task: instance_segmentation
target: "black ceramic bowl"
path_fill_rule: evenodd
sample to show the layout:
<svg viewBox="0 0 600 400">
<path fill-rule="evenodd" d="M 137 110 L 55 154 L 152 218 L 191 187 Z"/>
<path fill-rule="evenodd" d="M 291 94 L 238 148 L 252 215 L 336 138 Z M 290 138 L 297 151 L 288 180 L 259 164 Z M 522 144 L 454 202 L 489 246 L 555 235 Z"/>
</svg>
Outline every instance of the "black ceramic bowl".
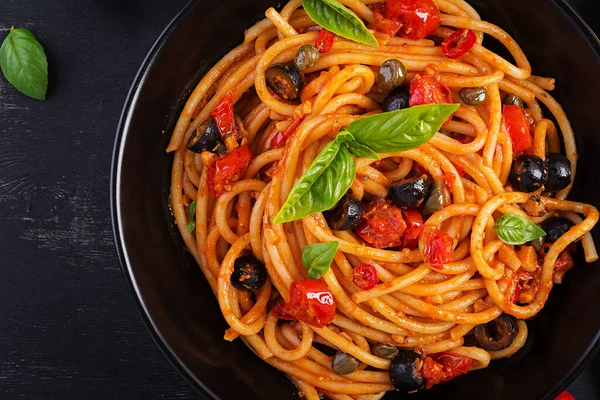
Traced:
<svg viewBox="0 0 600 400">
<path fill-rule="evenodd" d="M 171 157 L 164 150 L 170 133 L 187 96 L 202 75 L 231 48 L 242 41 L 243 30 L 262 17 L 267 7 L 278 4 L 277 0 L 222 0 L 218 2 L 202 0 L 189 4 L 166 29 L 146 59 L 131 89 L 118 130 L 113 161 L 112 186 L 112 212 L 116 242 L 127 282 L 135 294 L 141 315 L 154 338 L 171 362 L 204 397 L 211 399 L 295 399 L 295 389 L 283 375 L 260 360 L 239 340 L 231 344 L 222 339 L 226 325 L 216 301 L 196 264 L 186 251 L 173 223 L 168 204 Z M 532 399 L 552 398 L 569 383 L 591 358 L 599 343 L 600 265 L 587 265 L 580 259 L 577 267 L 568 274 L 564 284 L 556 286 L 545 309 L 529 324 L 531 335 L 527 346 L 512 359 L 492 363 L 490 367 L 409 397 L 413 399 Z M 554 76 L 557 81 L 556 96 L 564 106 L 574 126 L 581 155 L 577 180 L 571 198 L 599 205 L 595 177 L 600 177 L 598 119 L 598 96 L 600 89 L 600 47 L 597 40 L 570 8 L 558 0 L 469 0 L 484 18 L 498 24 L 512 34 L 523 47 L 537 74 Z M 385 398 L 401 398 L 399 394 L 390 393 Z"/>
</svg>

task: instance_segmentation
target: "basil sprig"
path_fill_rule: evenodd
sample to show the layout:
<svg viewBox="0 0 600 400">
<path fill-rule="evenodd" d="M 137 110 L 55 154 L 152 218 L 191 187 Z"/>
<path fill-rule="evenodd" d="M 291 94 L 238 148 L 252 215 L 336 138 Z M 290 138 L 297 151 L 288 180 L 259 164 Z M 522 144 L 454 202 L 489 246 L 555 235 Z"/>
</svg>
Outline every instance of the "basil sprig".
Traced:
<svg viewBox="0 0 600 400">
<path fill-rule="evenodd" d="M 325 146 L 292 189 L 286 201 L 274 219 L 274 223 L 290 222 L 320 212 L 328 210 L 338 202 L 351 186 L 356 174 L 356 162 L 354 157 L 380 159 L 376 152 L 394 152 L 408 150 L 419 146 L 430 140 L 444 123 L 458 108 L 458 104 L 430 104 L 371 116 L 355 121 L 344 131 L 340 132 L 334 140 Z"/>
<path fill-rule="evenodd" d="M 190 219 L 188 222 L 187 229 L 188 233 L 191 233 L 194 229 L 196 224 L 195 220 L 196 206 L 196 200 L 195 200 L 190 203 L 188 210 L 190 215 Z"/>
<path fill-rule="evenodd" d="M 546 235 L 545 231 L 537 225 L 520 216 L 509 214 L 505 214 L 498 219 L 495 224 L 494 227 L 497 236 L 505 243 L 511 245 L 521 245 L 528 242 Z"/>
<path fill-rule="evenodd" d="M 48 83 L 48 68 L 47 59 L 43 47 L 31 32 L 23 28 L 17 28 L 11 27 L 10 31 L 4 40 L 0 49 L 0 66 L 7 81 L 23 94 L 38 100 L 45 100 Z"/>
<path fill-rule="evenodd" d="M 305 246 L 302 250 L 302 261 L 304 268 L 308 271 L 308 276 L 312 279 L 319 279 L 328 271 L 337 251 L 339 244 L 340 243 L 336 241 L 331 242 L 319 243 Z"/>
<path fill-rule="evenodd" d="M 347 39 L 375 47 L 378 47 L 378 43 L 375 37 L 366 27 L 360 18 L 353 12 L 347 8 L 337 0 L 303 0 L 302 5 L 309 17 L 319 25 L 332 32 Z"/>
</svg>

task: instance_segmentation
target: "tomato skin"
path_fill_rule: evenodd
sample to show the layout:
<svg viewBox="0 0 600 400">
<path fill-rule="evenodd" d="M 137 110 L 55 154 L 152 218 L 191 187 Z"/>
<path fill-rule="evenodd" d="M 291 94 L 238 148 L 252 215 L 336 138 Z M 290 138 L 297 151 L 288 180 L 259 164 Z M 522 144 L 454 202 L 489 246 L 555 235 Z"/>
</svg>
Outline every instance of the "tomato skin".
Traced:
<svg viewBox="0 0 600 400">
<path fill-rule="evenodd" d="M 399 31 L 400 35 L 409 39 L 418 40 L 422 39 L 432 34 L 441 25 L 441 12 L 433 0 L 386 0 L 386 18 L 395 19 L 401 22 L 402 26 Z"/>
<path fill-rule="evenodd" d="M 330 51 L 333 45 L 335 38 L 335 34 L 323 28 L 319 32 L 316 40 L 315 45 L 319 50 L 320 53 L 326 53 Z"/>
<path fill-rule="evenodd" d="M 402 26 L 402 23 L 395 19 L 391 19 L 387 18 L 381 13 L 379 11 L 375 11 L 374 14 L 375 21 L 369 25 L 369 29 L 372 29 L 376 31 L 387 35 L 391 37 L 395 36 Z"/>
<path fill-rule="evenodd" d="M 574 396 L 573 396 L 568 392 L 565 390 L 554 399 L 557 400 L 575 400 Z"/>
<path fill-rule="evenodd" d="M 217 106 L 210 114 L 213 118 L 219 130 L 220 134 L 222 138 L 236 131 L 236 126 L 235 122 L 232 95 L 228 92 L 221 100 Z"/>
<path fill-rule="evenodd" d="M 452 104 L 452 99 L 450 89 L 440 81 L 440 75 L 434 72 L 424 72 L 426 73 L 416 75 L 410 85 L 409 94 L 409 100 L 410 106 L 414 106 L 428 104 Z"/>
<path fill-rule="evenodd" d="M 454 59 L 458 58 L 463 55 L 467 52 L 475 45 L 477 38 L 475 32 L 472 30 L 463 28 L 454 32 L 453 34 L 447 37 L 441 45 L 442 51 L 448 58 Z"/>
<path fill-rule="evenodd" d="M 515 154 L 525 151 L 533 147 L 533 140 L 530 131 L 530 126 L 522 108 L 516 105 L 504 105 L 503 110 L 503 114 L 505 125 L 511 139 L 513 145 L 513 149 Z"/>
<path fill-rule="evenodd" d="M 429 229 L 424 229 L 419 240 L 422 245 L 421 251 L 425 262 L 433 268 L 440 269 L 444 266 L 443 265 L 453 261 L 453 247 L 454 241 L 447 233 L 435 228 L 427 228 Z"/>
<path fill-rule="evenodd" d="M 207 182 L 209 192 L 212 196 L 217 197 L 227 190 L 229 186 L 243 177 L 249 164 L 253 157 L 253 154 L 249 144 L 246 143 L 224 156 L 216 159 L 216 163 L 208 167 Z"/>
<path fill-rule="evenodd" d="M 372 265 L 368 264 L 359 264 L 354 268 L 353 273 L 353 283 L 358 287 L 363 290 L 368 290 L 374 287 L 378 284 L 379 280 L 378 275 L 376 268 Z"/>
<path fill-rule="evenodd" d="M 305 117 L 295 118 L 289 126 L 282 132 L 279 131 L 274 135 L 269 144 L 269 147 L 272 149 L 284 147 L 288 139 L 294 134 L 304 118 Z"/>
<path fill-rule="evenodd" d="M 284 310 L 284 305 L 285 303 L 283 301 L 279 301 L 272 310 L 271 312 L 276 318 L 286 320 L 292 321 L 296 320 L 296 318 L 287 314 Z"/>
<path fill-rule="evenodd" d="M 405 248 L 413 249 L 417 247 L 418 242 L 418 238 L 424 227 L 424 223 L 423 218 L 420 213 L 417 209 L 410 209 L 402 210 L 402 214 L 406 223 L 407 227 L 404 233 L 402 246 Z"/>
<path fill-rule="evenodd" d="M 319 280 L 304 280 L 293 282 L 290 287 L 290 300 L 285 302 L 283 309 L 283 313 L 314 326 L 321 328 L 332 322 L 335 316 L 336 306 L 333 296 L 323 281 Z"/>
<path fill-rule="evenodd" d="M 362 223 L 356 229 L 356 233 L 367 243 L 376 248 L 383 248 L 399 246 L 402 242 L 402 236 L 406 228 L 406 224 L 403 219 L 401 211 L 398 207 L 394 206 L 389 202 L 382 199 L 378 199 L 366 205 Z"/>
<path fill-rule="evenodd" d="M 441 353 L 432 354 L 425 358 L 423 369 L 423 375 L 426 379 L 426 389 L 430 388 L 434 385 L 439 383 L 446 382 L 460 375 L 467 373 L 473 361 L 472 359 L 451 353 L 443 352 Z"/>
</svg>

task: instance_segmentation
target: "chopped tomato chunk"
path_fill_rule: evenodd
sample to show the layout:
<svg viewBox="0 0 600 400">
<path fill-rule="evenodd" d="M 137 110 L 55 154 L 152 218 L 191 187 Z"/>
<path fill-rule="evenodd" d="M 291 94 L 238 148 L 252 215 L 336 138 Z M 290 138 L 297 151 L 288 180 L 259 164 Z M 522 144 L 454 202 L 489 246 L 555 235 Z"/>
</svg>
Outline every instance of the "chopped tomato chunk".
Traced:
<svg viewBox="0 0 600 400">
<path fill-rule="evenodd" d="M 432 267 L 434 268 L 441 269 L 443 265 L 452 262 L 454 257 L 453 246 L 454 241 L 447 233 L 435 228 L 428 228 L 423 230 L 420 240 L 423 246 L 421 250 L 423 255 L 424 261 Z"/>
<path fill-rule="evenodd" d="M 530 131 L 530 125 L 521 107 L 516 105 L 504 105 L 503 109 L 503 113 L 505 125 L 511 139 L 513 145 L 514 153 L 520 153 L 533 147 L 533 140 Z"/>
<path fill-rule="evenodd" d="M 220 134 L 223 139 L 228 135 L 236 131 L 236 126 L 235 122 L 232 95 L 228 92 L 221 100 L 217 106 L 210 114 L 213 118 L 219 130 Z"/>
<path fill-rule="evenodd" d="M 246 143 L 224 156 L 217 159 L 215 163 L 208 167 L 207 182 L 209 193 L 215 197 L 217 197 L 225 191 L 234 183 L 243 177 L 249 164 L 253 157 L 253 154 L 249 144 Z"/>
<path fill-rule="evenodd" d="M 456 180 L 456 176 L 452 173 L 448 172 L 450 173 L 445 173 L 443 176 L 443 181 L 445 186 L 448 190 L 452 190 L 454 184 Z"/>
<path fill-rule="evenodd" d="M 472 359 L 452 353 L 441 352 L 443 353 L 432 354 L 424 359 L 423 374 L 426 380 L 426 389 L 430 388 L 434 385 L 439 383 L 446 382 L 460 375 L 467 373 L 473 361 Z"/>
<path fill-rule="evenodd" d="M 270 142 L 270 147 L 271 149 L 284 147 L 287 141 L 296 131 L 302 121 L 304 117 L 298 118 L 297 116 L 292 122 L 283 132 L 277 132 L 273 137 Z"/>
<path fill-rule="evenodd" d="M 415 249 L 418 243 L 418 238 L 420 234 L 424 227 L 424 223 L 423 218 L 418 210 L 414 208 L 410 208 L 402 211 L 403 216 L 407 226 L 402 241 L 402 245 L 404 248 Z"/>
<path fill-rule="evenodd" d="M 441 25 L 441 12 L 433 0 L 386 0 L 385 6 L 387 18 L 397 20 L 401 22 L 402 26 L 399 31 L 400 35 L 409 39 L 417 40 L 422 39 L 432 34 Z"/>
<path fill-rule="evenodd" d="M 410 106 L 414 106 L 428 104 L 452 104 L 452 99 L 450 89 L 440 81 L 440 77 L 438 73 L 430 71 L 426 71 L 425 73 L 416 75 L 411 83 L 409 91 L 409 100 Z"/>
<path fill-rule="evenodd" d="M 333 45 L 335 38 L 335 34 L 323 28 L 319 32 L 315 44 L 318 49 L 320 53 L 326 53 L 330 51 Z"/>
<path fill-rule="evenodd" d="M 402 214 L 400 209 L 389 202 L 381 199 L 379 199 L 370 203 L 365 207 L 365 211 L 362 222 L 356 229 L 356 233 L 366 242 L 376 248 L 383 248 L 399 246 L 402 242 L 402 236 L 406 228 L 406 224 L 403 219 Z"/>
<path fill-rule="evenodd" d="M 333 296 L 328 288 L 322 280 L 303 280 L 293 282 L 290 287 L 290 300 L 284 303 L 283 312 L 289 316 L 314 326 L 321 328 L 332 322 L 335 316 L 336 306 Z"/>
<path fill-rule="evenodd" d="M 374 14 L 375 21 L 369 25 L 369 28 L 381 33 L 385 34 L 391 37 L 395 36 L 402 26 L 402 23 L 395 19 L 391 19 L 387 18 L 381 13 L 379 11 L 375 11 Z"/>
</svg>

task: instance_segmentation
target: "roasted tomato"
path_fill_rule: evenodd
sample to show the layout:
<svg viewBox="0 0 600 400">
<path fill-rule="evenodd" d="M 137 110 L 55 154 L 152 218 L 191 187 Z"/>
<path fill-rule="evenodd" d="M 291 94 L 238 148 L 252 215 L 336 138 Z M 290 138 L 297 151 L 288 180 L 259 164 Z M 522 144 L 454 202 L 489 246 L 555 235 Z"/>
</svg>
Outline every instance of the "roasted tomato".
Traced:
<svg viewBox="0 0 600 400">
<path fill-rule="evenodd" d="M 423 230 L 420 240 L 423 247 L 421 251 L 425 262 L 434 268 L 441 269 L 443 265 L 452 262 L 454 257 L 453 250 L 453 239 L 447 233 L 435 228 L 428 228 Z"/>
<path fill-rule="evenodd" d="M 379 281 L 378 276 L 377 270 L 373 265 L 369 264 L 360 264 L 354 268 L 353 273 L 353 283 L 358 287 L 363 290 L 368 290 L 376 286 Z"/>
<path fill-rule="evenodd" d="M 207 182 L 209 193 L 215 197 L 217 197 L 229 188 L 228 187 L 243 177 L 249 164 L 253 157 L 253 154 L 249 144 L 246 143 L 231 152 L 223 157 L 217 158 L 216 162 L 208 168 Z"/>
<path fill-rule="evenodd" d="M 293 321 L 297 319 L 296 318 L 288 314 L 284 311 L 284 305 L 285 305 L 284 301 L 279 301 L 272 310 L 271 312 L 276 318 L 280 319 Z"/>
<path fill-rule="evenodd" d="M 414 106 L 428 104 L 448 104 L 452 103 L 452 99 L 450 89 L 440 81 L 440 76 L 435 72 L 427 71 L 422 74 L 416 75 L 410 85 L 410 95 L 409 102 L 411 106 Z"/>
<path fill-rule="evenodd" d="M 288 139 L 294 134 L 301 123 L 303 119 L 303 117 L 299 118 L 295 118 L 289 126 L 282 132 L 278 131 L 273 137 L 270 142 L 269 147 L 272 149 L 284 147 Z"/>
<path fill-rule="evenodd" d="M 413 208 L 402 211 L 405 222 L 407 226 L 402 241 L 402 246 L 405 248 L 414 249 L 417 245 L 419 236 L 424 227 L 424 223 L 423 218 L 418 210 Z"/>
<path fill-rule="evenodd" d="M 469 29 L 460 29 L 455 32 L 451 35 L 447 37 L 444 41 L 441 46 L 443 53 L 449 58 L 454 59 L 458 58 L 463 55 L 467 52 L 475 45 L 477 38 L 475 32 Z"/>
<path fill-rule="evenodd" d="M 503 113 L 505 125 L 511 139 L 513 145 L 514 153 L 520 153 L 533 147 L 533 140 L 530 131 L 530 125 L 521 107 L 514 105 L 503 105 Z"/>
<path fill-rule="evenodd" d="M 426 380 L 426 389 L 430 388 L 434 385 L 439 383 L 446 382 L 460 375 L 467 373 L 473 361 L 472 359 L 455 354 L 444 352 L 430 355 L 426 357 L 423 366 L 423 375 Z"/>
<path fill-rule="evenodd" d="M 235 122 L 232 95 L 228 92 L 221 100 L 217 106 L 210 114 L 215 121 L 220 133 L 222 138 L 232 133 L 236 130 L 236 126 Z"/>
<path fill-rule="evenodd" d="M 315 45 L 319 50 L 320 53 L 326 53 L 330 51 L 333 45 L 335 38 L 335 34 L 323 28 L 319 32 L 316 40 Z"/>
<path fill-rule="evenodd" d="M 386 17 L 390 19 L 395 19 L 401 22 L 402 26 L 399 32 L 401 36 L 411 39 L 416 40 L 422 39 L 432 34 L 441 25 L 441 12 L 433 0 L 386 0 Z"/>
<path fill-rule="evenodd" d="M 304 280 L 293 282 L 290 287 L 290 300 L 284 303 L 283 312 L 287 315 L 314 326 L 321 328 L 332 322 L 335 316 L 336 306 L 333 296 L 323 281 L 319 280 Z"/>
<path fill-rule="evenodd" d="M 356 232 L 365 242 L 376 248 L 383 248 L 399 246 L 402 242 L 402 236 L 406 229 L 406 224 L 403 219 L 401 211 L 398 207 L 394 206 L 389 202 L 382 199 L 377 199 L 366 206 L 362 223 L 357 227 Z"/>
<path fill-rule="evenodd" d="M 395 36 L 402 26 L 401 22 L 395 19 L 391 19 L 387 18 L 381 13 L 378 10 L 374 12 L 374 21 L 369 26 L 369 28 L 381 33 L 385 34 L 391 37 Z"/>
</svg>

